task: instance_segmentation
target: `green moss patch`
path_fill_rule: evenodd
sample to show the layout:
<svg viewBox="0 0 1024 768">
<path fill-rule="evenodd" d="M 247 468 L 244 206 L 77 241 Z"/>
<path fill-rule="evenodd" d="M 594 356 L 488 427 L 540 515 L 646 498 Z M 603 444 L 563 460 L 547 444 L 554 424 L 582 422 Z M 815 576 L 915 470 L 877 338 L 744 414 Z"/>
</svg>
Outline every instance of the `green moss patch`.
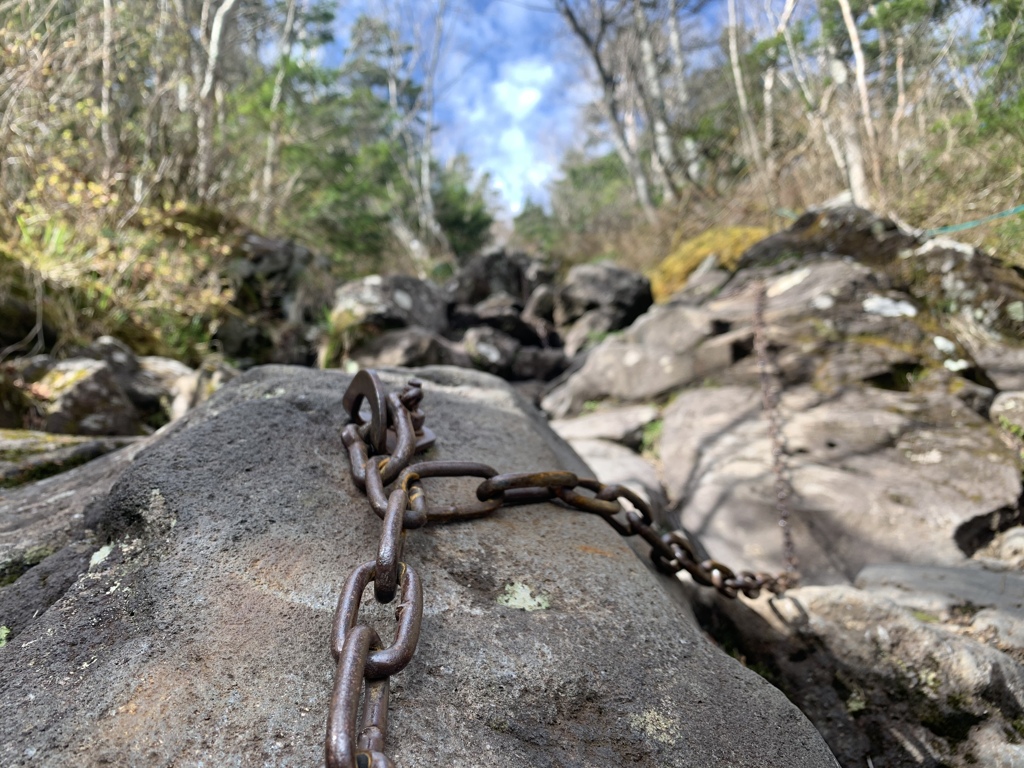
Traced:
<svg viewBox="0 0 1024 768">
<path fill-rule="evenodd" d="M 761 227 L 726 227 L 710 229 L 698 236 L 679 243 L 674 249 L 649 275 L 655 301 L 664 301 L 685 285 L 690 275 L 709 256 L 715 256 L 720 266 L 730 270 L 735 268 L 744 252 L 752 245 L 762 240 L 771 233 L 768 229 Z"/>
</svg>

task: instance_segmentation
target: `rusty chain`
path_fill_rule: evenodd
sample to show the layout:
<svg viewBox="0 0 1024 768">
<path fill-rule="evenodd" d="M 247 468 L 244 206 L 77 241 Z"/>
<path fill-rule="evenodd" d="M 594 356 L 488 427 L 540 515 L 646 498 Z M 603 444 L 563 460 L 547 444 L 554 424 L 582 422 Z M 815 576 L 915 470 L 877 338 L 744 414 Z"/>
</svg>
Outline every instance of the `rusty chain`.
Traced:
<svg viewBox="0 0 1024 768">
<path fill-rule="evenodd" d="M 625 486 L 606 484 L 565 471 L 501 474 L 487 464 L 461 461 L 413 461 L 413 456 L 430 448 L 435 436 L 424 426 L 422 383 L 412 380 L 399 394 L 387 392 L 375 371 L 363 370 L 356 373 L 342 401 L 351 421 L 342 432 L 355 485 L 366 494 L 371 509 L 383 522 L 376 558 L 360 565 L 349 575 L 339 598 L 332 628 L 331 650 L 337 666 L 328 715 L 325 757 L 327 768 L 394 768 L 394 763 L 385 755 L 390 677 L 407 666 L 417 647 L 423 610 L 423 591 L 417 572 L 401 559 L 405 532 L 428 524 L 467 520 L 487 516 L 503 506 L 548 501 L 601 517 L 622 536 L 638 536 L 651 546 L 650 557 L 658 570 L 671 575 L 685 570 L 699 584 L 713 587 L 726 597 L 757 597 L 763 588 L 779 594 L 793 583 L 795 559 L 790 559 L 791 570 L 779 576 L 740 570 L 739 574 L 718 561 L 700 556 L 701 550 L 683 530 L 657 533 L 649 504 Z M 454 505 L 431 505 L 419 481 L 439 477 L 479 477 L 475 501 Z M 372 582 L 376 602 L 389 605 L 399 595 L 395 613 L 397 628 L 393 642 L 385 648 L 375 629 L 357 621 L 364 590 Z"/>
<path fill-rule="evenodd" d="M 762 410 L 767 420 L 772 459 L 773 488 L 778 521 L 783 541 L 783 555 L 787 571 L 779 578 L 788 580 L 787 586 L 794 587 L 798 579 L 798 563 L 790 524 L 791 504 L 794 494 L 787 458 L 788 454 L 783 427 L 780 407 L 781 391 L 781 376 L 775 359 L 770 353 L 766 319 L 767 287 L 764 281 L 758 283 L 753 323 L 755 353 L 758 367 L 762 400 Z"/>
</svg>

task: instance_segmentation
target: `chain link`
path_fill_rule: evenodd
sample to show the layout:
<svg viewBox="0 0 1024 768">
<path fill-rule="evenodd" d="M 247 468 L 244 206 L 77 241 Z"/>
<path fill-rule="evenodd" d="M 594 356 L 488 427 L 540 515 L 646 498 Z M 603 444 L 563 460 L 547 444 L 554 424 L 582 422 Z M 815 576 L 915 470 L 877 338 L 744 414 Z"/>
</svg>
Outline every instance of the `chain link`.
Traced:
<svg viewBox="0 0 1024 768">
<path fill-rule="evenodd" d="M 363 563 L 349 575 L 339 598 L 333 624 L 331 648 L 337 667 L 328 716 L 325 756 L 327 768 L 393 768 L 394 764 L 385 754 L 390 677 L 403 669 L 412 659 L 418 642 L 423 611 L 423 591 L 415 570 L 402 560 L 405 531 L 425 525 L 481 518 L 506 505 L 556 501 L 565 507 L 600 516 L 622 536 L 638 536 L 651 546 L 650 557 L 658 570 L 671 575 L 685 570 L 698 584 L 711 586 L 727 597 L 757 597 L 763 588 L 778 594 L 794 583 L 796 564 L 788 528 L 788 498 L 776 486 L 781 526 L 785 537 L 788 570 L 782 575 L 733 570 L 710 557 L 682 530 L 658 533 L 649 504 L 627 487 L 603 483 L 563 470 L 501 474 L 483 463 L 456 461 L 426 461 L 410 463 L 415 455 L 431 448 L 435 437 L 424 425 L 422 383 L 412 380 L 399 394 L 388 393 L 375 372 L 364 369 L 356 374 L 342 400 L 351 421 L 342 432 L 355 485 L 366 494 L 371 510 L 384 522 L 375 560 Z M 357 622 L 365 588 L 373 582 L 375 601 L 387 605 L 399 597 L 395 613 L 397 627 L 393 643 L 385 648 L 375 628 Z M 458 478 L 479 478 L 475 501 L 443 505 L 430 503 L 420 481 L 426 478 Z M 765 394 L 773 448 L 773 467 L 784 467 L 780 424 L 774 402 Z M 755 333 L 759 362 L 764 355 L 763 304 L 759 304 Z M 762 365 L 762 384 L 770 376 Z M 357 727 L 361 701 L 363 715 Z"/>
<path fill-rule="evenodd" d="M 754 316 L 754 344 L 759 372 L 763 411 L 767 419 L 772 458 L 773 488 L 778 521 L 783 540 L 783 554 L 787 572 L 783 575 L 788 581 L 787 586 L 792 587 L 797 584 L 799 564 L 796 554 L 790 523 L 791 513 L 791 502 L 794 495 L 791 476 L 787 460 L 788 454 L 783 427 L 781 410 L 779 406 L 781 397 L 781 376 L 774 356 L 770 353 L 766 319 L 767 287 L 764 281 L 758 283 Z"/>
</svg>

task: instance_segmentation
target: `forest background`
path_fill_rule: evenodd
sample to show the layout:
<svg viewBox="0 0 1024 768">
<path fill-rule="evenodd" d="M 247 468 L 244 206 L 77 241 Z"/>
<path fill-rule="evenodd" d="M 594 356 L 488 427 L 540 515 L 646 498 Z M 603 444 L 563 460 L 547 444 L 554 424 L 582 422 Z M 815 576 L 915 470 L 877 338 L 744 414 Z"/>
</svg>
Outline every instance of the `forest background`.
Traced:
<svg viewBox="0 0 1024 768">
<path fill-rule="evenodd" d="M 1017 206 L 1024 186 L 1024 0 L 506 0 L 561 19 L 566 45 L 595 97 L 581 115 L 577 138 L 542 199 L 529 200 L 509 223 L 489 179 L 461 155 L 439 156 L 440 108 L 459 83 L 439 81 L 462 0 L 380 0 L 359 9 L 320 0 L 0 0 L 0 275 L 9 283 L 16 268 L 29 269 L 37 285 L 75 285 L 78 297 L 66 320 L 87 332 L 90 319 L 106 328 L 123 320 L 153 328 L 170 351 L 192 359 L 209 344 L 209 328 L 199 319 L 232 300 L 224 269 L 248 232 L 295 239 L 323 256 L 337 279 L 393 270 L 444 279 L 458 263 L 496 240 L 549 257 L 560 266 L 603 258 L 646 271 L 700 235 L 733 252 L 809 206 L 845 192 L 855 202 L 924 228 L 954 224 Z M 972 236 L 1006 260 L 1024 265 L 1024 218 L 1018 215 L 973 230 Z M 345 40 L 335 39 L 340 13 L 355 16 Z"/>
</svg>

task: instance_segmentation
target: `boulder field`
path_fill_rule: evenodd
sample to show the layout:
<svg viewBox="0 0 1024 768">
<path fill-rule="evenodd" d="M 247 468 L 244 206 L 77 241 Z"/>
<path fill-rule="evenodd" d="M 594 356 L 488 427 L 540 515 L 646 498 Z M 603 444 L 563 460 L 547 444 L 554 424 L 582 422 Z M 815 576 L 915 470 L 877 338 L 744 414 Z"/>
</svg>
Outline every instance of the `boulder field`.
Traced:
<svg viewBox="0 0 1024 768">
<path fill-rule="evenodd" d="M 466 765 L 818 765 L 856 766 L 1024 766 L 1024 273 L 970 246 L 924 235 L 855 207 L 817 209 L 740 253 L 690 250 L 659 277 L 656 305 L 646 278 L 610 265 L 579 265 L 560 278 L 542 261 L 502 250 L 475 257 L 445 286 L 401 276 L 372 276 L 325 291 L 335 303 L 319 315 L 291 294 L 311 257 L 257 260 L 239 279 L 265 283 L 264 267 L 286 277 L 267 317 L 287 316 L 289 333 L 243 323 L 234 360 L 304 360 L 351 368 L 401 366 L 385 378 L 394 387 L 413 374 L 426 381 L 428 425 L 439 435 L 435 456 L 483 461 L 503 471 L 564 467 L 628 486 L 650 505 L 664 528 L 684 526 L 711 556 L 735 568 L 777 571 L 784 565 L 778 493 L 781 486 L 803 581 L 781 597 L 728 600 L 690 581 L 659 576 L 600 520 L 551 504 L 505 510 L 478 522 L 410 531 L 405 554 L 427 580 L 424 634 L 414 663 L 394 679 L 390 750 L 400 766 L 453 760 Z M 8 698 L 0 729 L 0 765 L 129 764 L 306 765 L 319 759 L 333 669 L 326 638 L 337 590 L 354 563 L 371 558 L 380 526 L 350 481 L 341 443 L 343 374 L 298 368 L 255 367 L 215 393 L 236 371 L 215 360 L 192 372 L 101 338 L 74 362 L 43 357 L 9 360 L 0 381 L 0 508 L 0 666 Z M 447 500 L 473 497 L 473 484 L 465 480 L 429 484 Z M 765 401 L 779 429 L 770 436 Z M 244 346 L 256 334 L 265 352 Z M 331 317 L 318 332 L 312 316 Z"/>
</svg>

